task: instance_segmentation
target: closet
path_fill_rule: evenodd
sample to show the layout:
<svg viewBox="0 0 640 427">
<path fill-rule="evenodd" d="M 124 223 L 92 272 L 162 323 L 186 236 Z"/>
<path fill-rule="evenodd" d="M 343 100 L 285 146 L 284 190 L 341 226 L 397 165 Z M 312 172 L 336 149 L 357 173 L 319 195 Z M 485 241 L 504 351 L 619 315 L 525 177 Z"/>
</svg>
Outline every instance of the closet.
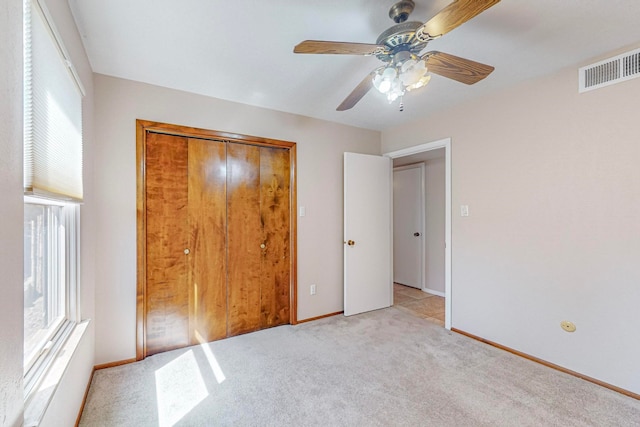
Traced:
<svg viewBox="0 0 640 427">
<path fill-rule="evenodd" d="M 139 120 L 137 137 L 138 187 L 138 256 L 137 359 L 160 352 L 289 323 L 295 323 L 295 190 L 295 143 L 183 127 Z"/>
</svg>

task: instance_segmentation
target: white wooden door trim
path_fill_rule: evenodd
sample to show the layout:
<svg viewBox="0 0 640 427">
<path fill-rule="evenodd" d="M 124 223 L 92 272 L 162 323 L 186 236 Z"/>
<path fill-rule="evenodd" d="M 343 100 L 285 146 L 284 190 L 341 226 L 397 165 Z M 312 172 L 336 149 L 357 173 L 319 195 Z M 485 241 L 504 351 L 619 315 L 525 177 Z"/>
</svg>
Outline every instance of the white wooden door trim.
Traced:
<svg viewBox="0 0 640 427">
<path fill-rule="evenodd" d="M 420 286 L 421 290 L 425 290 L 426 282 L 425 257 L 426 251 L 425 224 L 425 166 L 423 162 L 418 164 L 395 167 L 393 168 L 393 172 L 411 169 L 420 169 L 420 193 L 419 212 L 420 222 L 419 229 L 421 241 L 420 248 L 420 270 L 419 274 L 420 280 Z M 393 181 L 392 183 L 392 190 L 393 188 Z M 393 194 L 392 196 L 392 203 L 393 201 Z M 394 276 L 395 278 L 395 272 L 393 272 Z"/>
<path fill-rule="evenodd" d="M 445 328 L 451 329 L 452 325 L 452 309 L 453 305 L 452 290 L 452 264 L 451 237 L 452 233 L 451 220 L 451 215 L 452 211 L 451 206 L 452 185 L 451 184 L 451 168 L 452 164 L 451 155 L 451 137 L 403 149 L 382 154 L 393 159 L 432 150 L 443 148 L 445 149 L 445 216 L 445 295 Z"/>
</svg>

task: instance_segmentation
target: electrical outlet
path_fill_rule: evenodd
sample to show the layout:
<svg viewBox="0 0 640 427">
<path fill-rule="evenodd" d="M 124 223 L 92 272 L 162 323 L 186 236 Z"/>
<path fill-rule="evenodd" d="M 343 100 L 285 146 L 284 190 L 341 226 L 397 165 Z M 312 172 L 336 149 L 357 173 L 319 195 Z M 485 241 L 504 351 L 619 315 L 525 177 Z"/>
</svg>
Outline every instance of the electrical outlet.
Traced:
<svg viewBox="0 0 640 427">
<path fill-rule="evenodd" d="M 311 284 L 310 287 L 310 295 L 316 295 L 316 284 Z"/>
</svg>

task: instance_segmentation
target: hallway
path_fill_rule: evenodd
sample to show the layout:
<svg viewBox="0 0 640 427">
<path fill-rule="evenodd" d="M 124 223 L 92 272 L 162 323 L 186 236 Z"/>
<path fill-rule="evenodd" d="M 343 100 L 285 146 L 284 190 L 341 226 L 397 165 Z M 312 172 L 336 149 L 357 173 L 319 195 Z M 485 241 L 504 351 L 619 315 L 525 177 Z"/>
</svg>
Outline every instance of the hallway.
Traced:
<svg viewBox="0 0 640 427">
<path fill-rule="evenodd" d="M 445 313 L 445 298 L 427 293 L 421 290 L 396 283 L 394 283 L 394 307 L 444 327 Z"/>
</svg>

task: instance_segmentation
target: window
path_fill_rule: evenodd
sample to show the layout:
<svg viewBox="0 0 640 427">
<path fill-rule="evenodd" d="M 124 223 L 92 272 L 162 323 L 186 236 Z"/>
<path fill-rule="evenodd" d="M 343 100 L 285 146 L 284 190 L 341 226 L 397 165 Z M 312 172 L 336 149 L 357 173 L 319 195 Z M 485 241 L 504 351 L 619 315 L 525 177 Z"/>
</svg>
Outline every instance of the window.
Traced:
<svg viewBox="0 0 640 427">
<path fill-rule="evenodd" d="M 24 373 L 25 399 L 29 400 L 63 344 L 79 320 L 79 231 L 80 205 L 83 196 L 82 179 L 82 87 L 42 0 L 24 0 L 24 263 Z"/>
<path fill-rule="evenodd" d="M 79 319 L 77 296 L 78 250 L 79 208 L 78 204 L 63 204 L 31 197 L 26 197 L 24 207 L 24 354 L 25 394 L 29 396 L 58 350 L 68 336 Z"/>
<path fill-rule="evenodd" d="M 40 350 L 58 328 L 65 318 L 65 300 L 66 288 L 62 285 L 65 281 L 64 248 L 65 229 L 62 216 L 62 207 L 53 205 L 43 205 L 26 202 L 24 210 L 24 311 L 25 315 L 24 330 L 24 350 L 26 367 L 32 365 Z"/>
</svg>

